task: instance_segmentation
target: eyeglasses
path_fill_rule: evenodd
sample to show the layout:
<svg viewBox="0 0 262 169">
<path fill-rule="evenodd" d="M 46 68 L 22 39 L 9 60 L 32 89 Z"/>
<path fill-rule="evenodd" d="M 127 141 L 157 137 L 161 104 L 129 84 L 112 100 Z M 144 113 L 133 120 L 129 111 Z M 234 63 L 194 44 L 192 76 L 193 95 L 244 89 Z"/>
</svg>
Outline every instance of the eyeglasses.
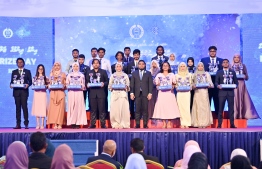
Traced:
<svg viewBox="0 0 262 169">
<path fill-rule="evenodd" d="M 211 52 L 217 52 L 214 50 L 212 51 L 208 51 Z"/>
</svg>

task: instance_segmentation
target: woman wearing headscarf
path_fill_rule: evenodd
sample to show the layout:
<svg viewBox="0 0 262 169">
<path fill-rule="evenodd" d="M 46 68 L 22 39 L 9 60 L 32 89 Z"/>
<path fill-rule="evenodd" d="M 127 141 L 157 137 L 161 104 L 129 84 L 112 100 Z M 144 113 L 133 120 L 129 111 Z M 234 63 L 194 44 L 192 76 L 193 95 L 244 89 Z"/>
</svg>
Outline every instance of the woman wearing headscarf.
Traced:
<svg viewBox="0 0 262 169">
<path fill-rule="evenodd" d="M 204 128 L 212 124 L 213 124 L 213 119 L 212 115 L 209 101 L 208 88 L 198 88 L 200 89 L 195 88 L 195 86 L 198 81 L 201 83 L 206 82 L 204 83 L 209 83 L 209 87 L 213 88 L 212 87 L 214 86 L 212 82 L 211 77 L 209 73 L 205 72 L 204 68 L 204 64 L 201 62 L 199 62 L 197 66 L 197 69 L 193 76 L 193 83 L 194 83 L 193 87 L 195 90 L 193 101 L 193 105 L 191 115 L 192 113 L 192 126 L 202 128 Z"/>
<path fill-rule="evenodd" d="M 127 162 L 125 168 L 126 169 L 147 169 L 147 167 L 144 159 L 143 156 L 137 153 L 134 153 L 130 155 L 129 156 L 127 160 Z"/>
<path fill-rule="evenodd" d="M 242 156 L 246 158 L 247 158 L 247 154 L 246 153 L 243 149 L 237 148 L 238 149 L 234 149 L 231 154 L 230 158 L 231 162 L 229 162 L 221 166 L 220 169 L 231 169 L 231 163 L 233 158 L 237 156 Z M 257 167 L 251 167 L 254 169 Z"/>
<path fill-rule="evenodd" d="M 8 148 L 6 154 L 6 162 L 4 166 L 4 169 L 28 169 L 28 165 L 29 161 L 28 157 L 28 153 L 26 149 L 26 147 L 24 143 L 20 141 L 16 141 L 12 143 L 11 143 Z"/>
<path fill-rule="evenodd" d="M 154 78 L 153 84 L 154 84 L 152 92 L 152 100 L 151 98 L 148 102 L 148 117 L 149 119 L 152 118 L 154 111 L 155 106 L 158 95 L 158 92 L 156 88 L 155 82 L 155 78 L 157 74 L 158 74 L 160 70 L 158 62 L 156 60 L 152 60 L 151 63 L 150 68 L 149 72 L 150 70 L 153 80 Z"/>
<path fill-rule="evenodd" d="M 61 129 L 63 123 L 65 111 L 65 91 L 64 93 L 65 88 L 63 89 L 50 90 L 50 98 L 48 110 L 47 118 L 47 124 L 53 124 L 53 128 L 56 129 Z M 50 75 L 50 82 L 59 82 L 64 85 L 65 85 L 66 77 L 66 75 L 63 71 L 62 73 L 61 63 L 57 62 L 55 62 L 51 72 Z"/>
<path fill-rule="evenodd" d="M 188 127 L 192 125 L 191 124 L 190 105 L 190 91 L 178 91 L 177 94 L 177 101 L 180 114 L 180 124 L 181 124 L 180 128 L 190 128 Z M 175 75 L 176 87 L 183 84 L 191 87 L 192 83 L 192 74 L 189 73 L 185 63 L 183 62 L 182 61 L 179 65 L 178 70 L 178 74 Z"/>
<path fill-rule="evenodd" d="M 247 70 L 246 65 L 242 63 L 241 58 L 242 57 L 238 54 L 235 54 L 233 58 L 232 69 L 238 74 L 239 74 L 241 70 L 242 72 L 240 73 L 245 75 L 245 78 L 243 79 L 238 79 L 238 86 L 234 91 L 234 118 L 237 119 L 254 119 L 259 118 L 259 116 L 253 103 L 251 99 L 246 86 L 245 81 L 247 81 L 249 78 Z"/>
<path fill-rule="evenodd" d="M 195 73 L 196 68 L 194 64 L 194 58 L 193 57 L 189 57 L 187 60 L 187 66 L 189 73 L 193 73 L 191 74 Z M 190 112 L 192 109 L 193 104 L 194 92 L 196 91 L 192 90 L 191 89 L 190 104 Z"/>
<path fill-rule="evenodd" d="M 163 91 L 159 90 L 159 93 L 157 101 L 155 107 L 154 113 L 152 118 L 156 119 L 160 119 L 164 122 L 162 128 L 172 128 L 172 124 L 171 121 L 173 119 L 179 118 L 180 116 L 176 99 L 176 97 L 173 92 L 173 86 L 174 88 L 175 82 L 176 84 L 175 76 L 171 71 L 170 65 L 168 62 L 164 62 L 161 66 L 161 69 L 160 73 L 156 76 L 155 81 L 157 88 L 162 85 L 171 85 L 172 89 Z M 165 122 L 168 121 L 168 123 Z"/>
<path fill-rule="evenodd" d="M 126 128 L 130 128 L 130 115 L 128 97 L 127 92 L 129 91 L 130 83 L 128 75 L 122 71 L 123 69 L 123 64 L 121 63 L 117 63 L 116 62 L 115 67 L 116 73 L 112 74 L 110 78 L 108 87 L 111 92 L 110 114 L 110 120 L 112 128 L 119 129 Z M 112 86 L 116 80 L 117 81 L 119 80 L 125 84 L 126 88 L 124 89 L 113 89 Z"/>
<path fill-rule="evenodd" d="M 86 113 L 85 104 L 83 94 L 83 90 L 85 90 L 86 90 L 85 85 L 85 78 L 83 74 L 79 71 L 79 64 L 76 62 L 75 61 L 72 65 L 72 72 L 67 75 L 66 81 L 66 85 L 74 84 L 81 85 L 82 89 L 82 90 L 68 90 L 68 104 L 67 121 L 67 125 L 71 125 L 73 129 L 74 128 L 79 128 L 80 125 L 85 125 L 87 124 L 87 120 Z"/>
<path fill-rule="evenodd" d="M 73 161 L 73 153 L 71 149 L 68 145 L 64 144 L 61 145 L 60 145 L 56 148 L 52 161 L 51 168 L 49 169 L 81 169 L 79 168 L 75 168 Z"/>
</svg>

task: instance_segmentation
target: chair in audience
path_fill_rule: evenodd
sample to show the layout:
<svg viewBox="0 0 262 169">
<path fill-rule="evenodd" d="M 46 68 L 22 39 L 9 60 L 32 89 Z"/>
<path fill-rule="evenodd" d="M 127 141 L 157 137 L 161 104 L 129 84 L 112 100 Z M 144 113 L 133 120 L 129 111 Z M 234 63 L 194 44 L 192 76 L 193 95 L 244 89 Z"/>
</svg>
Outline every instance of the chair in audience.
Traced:
<svg viewBox="0 0 262 169">
<path fill-rule="evenodd" d="M 116 166 L 106 161 L 102 160 L 98 160 L 94 161 L 90 163 L 86 164 L 86 166 L 96 169 L 117 169 Z"/>
<path fill-rule="evenodd" d="M 79 166 L 78 168 L 83 169 L 94 169 L 85 165 L 81 165 L 83 166 Z"/>
<path fill-rule="evenodd" d="M 163 165 L 159 163 L 149 160 L 145 160 L 147 168 L 148 169 L 164 169 Z"/>
</svg>

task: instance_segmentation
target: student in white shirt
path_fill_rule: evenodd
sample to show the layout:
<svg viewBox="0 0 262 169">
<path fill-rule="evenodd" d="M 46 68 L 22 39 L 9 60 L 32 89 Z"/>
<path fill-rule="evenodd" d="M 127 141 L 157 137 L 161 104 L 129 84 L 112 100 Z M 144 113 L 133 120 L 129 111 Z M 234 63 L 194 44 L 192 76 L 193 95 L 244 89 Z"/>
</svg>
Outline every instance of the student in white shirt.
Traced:
<svg viewBox="0 0 262 169">
<path fill-rule="evenodd" d="M 77 49 L 73 49 L 72 52 L 73 59 L 68 61 L 68 64 L 67 64 L 65 72 L 68 74 L 68 73 L 72 72 L 72 65 L 74 62 L 78 62 L 79 50 Z"/>
</svg>

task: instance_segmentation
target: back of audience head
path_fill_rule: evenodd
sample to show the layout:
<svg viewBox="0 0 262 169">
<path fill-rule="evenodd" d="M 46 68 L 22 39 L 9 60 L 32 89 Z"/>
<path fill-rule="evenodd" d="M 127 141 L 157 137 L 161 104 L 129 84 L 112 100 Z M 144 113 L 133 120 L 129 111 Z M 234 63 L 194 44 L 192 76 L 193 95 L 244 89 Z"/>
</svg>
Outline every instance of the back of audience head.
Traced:
<svg viewBox="0 0 262 169">
<path fill-rule="evenodd" d="M 181 166 L 182 168 L 186 168 L 188 167 L 188 163 L 192 155 L 197 152 L 201 152 L 200 148 L 194 145 L 190 145 L 186 147 L 183 153 L 182 165 Z"/>
<path fill-rule="evenodd" d="M 35 152 L 40 152 L 45 153 L 45 152 L 47 148 L 46 138 L 44 134 L 40 132 L 36 132 L 32 134 L 30 138 L 30 146 L 34 153 Z"/>
<path fill-rule="evenodd" d="M 5 169 L 27 169 L 28 167 L 29 160 L 28 157 L 28 153 L 26 149 L 26 147 L 24 143 L 20 141 L 16 141 L 12 143 L 11 143 L 8 148 L 6 154 L 6 162 L 4 166 Z"/>
<path fill-rule="evenodd" d="M 142 139 L 138 138 L 133 138 L 135 139 L 131 140 L 130 147 L 131 147 L 131 151 L 132 153 L 143 152 L 145 147 L 144 146 L 144 141 Z"/>
<path fill-rule="evenodd" d="M 193 154 L 190 159 L 188 163 L 188 169 L 206 169 L 208 168 L 208 164 L 207 157 L 205 156 L 206 155 L 200 152 L 197 152 Z"/>
<path fill-rule="evenodd" d="M 240 155 L 236 155 L 236 157 L 235 155 L 231 161 L 231 169 L 252 169 L 251 163 L 250 162 L 248 158 L 244 156 Z"/>
<path fill-rule="evenodd" d="M 54 154 L 51 166 L 51 169 L 75 169 L 73 161 L 73 153 L 71 149 L 68 145 L 64 144 L 62 144 L 57 147 Z"/>
<path fill-rule="evenodd" d="M 115 155 L 117 146 L 116 147 L 116 142 L 113 140 L 106 140 L 103 146 L 103 152 L 108 154 L 112 157 Z"/>
<path fill-rule="evenodd" d="M 55 150 L 55 148 L 51 141 L 48 139 L 47 140 L 47 148 L 45 153 L 48 157 L 52 158 L 54 154 Z"/>
</svg>

